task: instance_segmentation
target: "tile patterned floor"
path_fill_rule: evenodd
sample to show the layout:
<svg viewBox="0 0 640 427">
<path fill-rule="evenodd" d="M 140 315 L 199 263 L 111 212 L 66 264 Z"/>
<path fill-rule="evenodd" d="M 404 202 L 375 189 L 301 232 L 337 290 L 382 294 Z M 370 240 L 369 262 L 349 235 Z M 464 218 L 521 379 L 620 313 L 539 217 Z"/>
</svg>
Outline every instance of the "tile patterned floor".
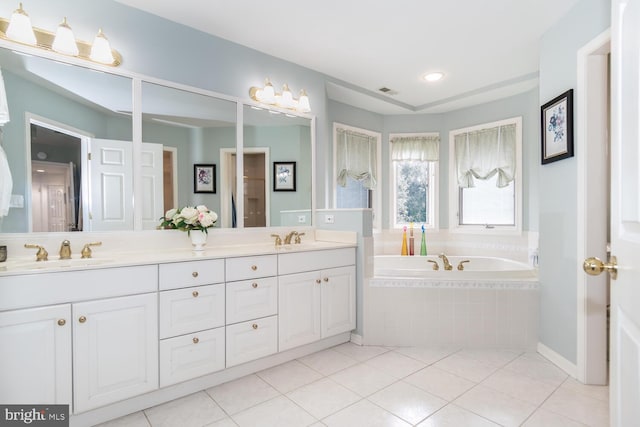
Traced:
<svg viewBox="0 0 640 427">
<path fill-rule="evenodd" d="M 228 426 L 285 427 L 289 426 L 370 427 L 376 426 L 463 427 L 505 426 L 548 427 L 608 426 L 608 387 L 586 386 L 574 380 L 538 354 L 506 350 L 459 350 L 362 346 L 347 343 L 310 355 L 101 425 L 101 427 L 174 427 Z"/>
</svg>

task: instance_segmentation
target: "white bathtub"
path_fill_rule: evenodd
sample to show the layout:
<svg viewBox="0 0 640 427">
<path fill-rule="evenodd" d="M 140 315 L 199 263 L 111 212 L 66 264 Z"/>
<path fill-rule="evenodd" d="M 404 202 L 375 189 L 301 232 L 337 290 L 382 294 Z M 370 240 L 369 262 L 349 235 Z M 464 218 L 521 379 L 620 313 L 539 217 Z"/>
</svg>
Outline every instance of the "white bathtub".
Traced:
<svg viewBox="0 0 640 427">
<path fill-rule="evenodd" d="M 440 280 L 465 281 L 471 280 L 494 281 L 506 281 L 537 280 L 537 270 L 527 264 L 503 258 L 472 256 L 451 256 L 447 257 L 453 269 L 448 271 L 444 269 L 443 260 L 436 255 L 419 256 L 379 255 L 374 258 L 374 277 L 381 278 L 416 278 Z M 463 271 L 457 268 L 461 261 L 470 261 L 463 264 Z M 439 267 L 437 271 L 433 269 L 434 263 L 428 261 L 435 261 Z"/>
</svg>

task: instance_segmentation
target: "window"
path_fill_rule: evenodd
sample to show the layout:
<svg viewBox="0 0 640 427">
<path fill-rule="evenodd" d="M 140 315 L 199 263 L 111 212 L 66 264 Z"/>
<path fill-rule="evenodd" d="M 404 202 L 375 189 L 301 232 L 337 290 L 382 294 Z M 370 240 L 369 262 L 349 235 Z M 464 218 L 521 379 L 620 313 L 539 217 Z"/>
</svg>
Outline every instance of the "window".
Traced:
<svg viewBox="0 0 640 427">
<path fill-rule="evenodd" d="M 521 231 L 521 139 L 521 117 L 450 131 L 450 163 L 451 167 L 450 182 L 451 191 L 450 206 L 450 229 L 455 230 L 478 230 Z"/>
<path fill-rule="evenodd" d="M 437 228 L 437 211 L 436 207 L 437 193 L 437 171 L 439 152 L 439 134 L 391 134 L 390 141 L 391 176 L 392 181 L 391 190 L 392 210 L 391 215 L 392 227 L 397 228 L 411 223 L 422 224 L 430 228 Z"/>
<path fill-rule="evenodd" d="M 377 197 L 378 173 L 380 166 L 380 143 L 381 137 L 379 133 L 334 123 L 334 148 L 335 192 L 334 207 L 339 208 L 373 208 L 374 228 L 380 228 L 380 224 L 378 212 L 380 212 L 380 197 Z"/>
</svg>

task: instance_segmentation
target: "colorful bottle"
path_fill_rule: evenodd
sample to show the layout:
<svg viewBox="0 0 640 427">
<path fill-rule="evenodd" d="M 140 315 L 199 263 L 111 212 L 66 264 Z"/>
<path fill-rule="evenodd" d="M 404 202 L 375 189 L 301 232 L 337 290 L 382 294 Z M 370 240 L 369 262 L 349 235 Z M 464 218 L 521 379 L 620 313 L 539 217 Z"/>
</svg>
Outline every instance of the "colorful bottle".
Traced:
<svg viewBox="0 0 640 427">
<path fill-rule="evenodd" d="M 403 228 L 402 242 L 401 255 L 404 256 L 408 255 L 407 244 L 407 237 L 406 232 L 407 228 L 405 225 Z"/>
<path fill-rule="evenodd" d="M 414 234 L 413 223 L 410 223 L 410 228 L 409 247 L 409 254 L 410 256 L 414 256 Z"/>
<path fill-rule="evenodd" d="M 422 227 L 422 231 L 421 244 L 420 255 L 422 256 L 426 256 L 427 254 L 426 241 L 425 232 L 425 228 L 423 224 Z"/>
</svg>

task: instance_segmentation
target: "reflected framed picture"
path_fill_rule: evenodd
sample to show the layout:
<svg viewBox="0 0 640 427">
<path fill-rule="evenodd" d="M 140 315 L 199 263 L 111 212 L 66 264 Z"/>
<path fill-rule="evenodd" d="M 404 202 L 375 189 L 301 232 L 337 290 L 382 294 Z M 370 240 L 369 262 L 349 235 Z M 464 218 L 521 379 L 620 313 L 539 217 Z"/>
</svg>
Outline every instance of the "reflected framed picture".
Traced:
<svg viewBox="0 0 640 427">
<path fill-rule="evenodd" d="M 574 156 L 573 137 L 573 89 L 571 89 L 541 106 L 542 165 Z"/>
<path fill-rule="evenodd" d="M 296 191 L 296 162 L 273 162 L 273 191 Z"/>
<path fill-rule="evenodd" d="M 216 193 L 216 164 L 194 164 L 194 193 Z"/>
</svg>

